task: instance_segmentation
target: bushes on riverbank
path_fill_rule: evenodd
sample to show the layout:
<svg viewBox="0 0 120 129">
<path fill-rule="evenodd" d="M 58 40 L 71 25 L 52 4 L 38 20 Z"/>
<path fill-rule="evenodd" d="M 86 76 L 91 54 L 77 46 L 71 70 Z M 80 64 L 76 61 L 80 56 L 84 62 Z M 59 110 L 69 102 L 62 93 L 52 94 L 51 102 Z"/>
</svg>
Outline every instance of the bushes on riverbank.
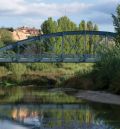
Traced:
<svg viewBox="0 0 120 129">
<path fill-rule="evenodd" d="M 12 63 L 14 64 L 1 64 L 0 69 L 1 69 L 0 76 L 0 85 L 3 86 L 24 85 L 22 86 L 29 85 L 38 85 L 36 86 L 45 85 L 51 85 L 56 87 L 60 86 L 62 82 L 66 80 L 75 74 L 76 72 L 81 71 L 81 73 L 82 75 L 85 71 L 85 69 L 88 69 L 89 65 L 93 66 L 90 64 L 74 64 L 76 63 L 68 64 L 64 63 L 58 64 L 46 64 L 40 63 L 30 64 L 23 64 L 17 63 L 19 64 Z"/>
<path fill-rule="evenodd" d="M 115 46 L 111 48 L 106 48 L 106 52 L 105 50 L 102 54 L 101 52 L 101 61 L 96 63 L 94 66 L 94 68 L 93 72 L 96 78 L 95 81 L 97 89 L 103 89 L 111 91 L 116 93 L 120 93 L 120 83 L 119 79 L 120 75 L 120 48 L 119 46 Z"/>
<path fill-rule="evenodd" d="M 65 86 L 79 89 L 96 90 L 102 90 L 111 92 L 115 93 L 120 94 L 120 47 L 116 46 L 114 46 L 105 48 L 103 49 L 105 50 L 100 53 L 101 57 L 101 60 L 93 65 L 92 70 L 88 70 L 82 74 L 80 73 L 82 72 L 77 72 L 76 76 L 73 77 L 64 82 L 64 84 Z"/>
</svg>

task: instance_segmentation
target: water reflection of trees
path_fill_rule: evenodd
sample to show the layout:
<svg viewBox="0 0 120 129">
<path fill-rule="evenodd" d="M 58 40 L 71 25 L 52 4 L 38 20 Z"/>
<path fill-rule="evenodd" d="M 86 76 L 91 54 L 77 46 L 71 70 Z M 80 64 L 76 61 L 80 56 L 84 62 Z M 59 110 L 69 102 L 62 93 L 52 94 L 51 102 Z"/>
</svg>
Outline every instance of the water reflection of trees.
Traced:
<svg viewBox="0 0 120 129">
<path fill-rule="evenodd" d="M 93 109 L 86 105 L 82 106 L 80 106 L 79 109 L 63 109 L 65 108 L 57 109 L 46 109 L 48 110 L 37 108 L 39 107 L 32 108 L 32 109 L 26 106 L 24 107 L 15 107 L 11 109 L 11 117 L 16 120 L 26 124 L 26 123 L 28 124 L 32 123 L 31 124 L 42 126 L 43 125 L 47 127 L 52 127 L 50 128 L 57 127 L 68 126 L 68 125 L 72 127 L 73 125 L 77 126 L 84 125 L 90 126 L 94 124 L 102 124 L 106 125 L 109 123 L 105 123 L 104 118 L 102 118 L 97 114 L 99 113 L 93 110 Z M 33 122 L 34 120 L 34 124 Z"/>
<path fill-rule="evenodd" d="M 108 125 L 109 123 L 109 125 L 114 127 L 115 128 L 120 128 L 120 106 L 114 105 L 105 104 L 95 103 L 91 103 L 93 104 L 89 103 L 90 107 L 92 107 L 92 108 L 94 111 L 96 115 L 95 114 L 95 119 L 100 123 L 101 120 L 104 120 L 104 123 Z"/>
<path fill-rule="evenodd" d="M 45 103 L 62 103 L 60 104 L 65 103 L 79 103 L 83 101 L 79 99 L 76 99 L 75 97 L 68 95 L 63 92 L 59 91 L 50 92 L 46 90 L 34 89 L 29 89 L 26 87 L 18 87 L 16 88 L 5 88 L 2 90 L 0 89 L 1 93 L 0 91 L 0 104 L 6 103 L 4 104 L 11 103 L 42 103 L 40 104 Z M 33 88 L 32 86 L 31 88 Z"/>
<path fill-rule="evenodd" d="M 49 105 L 42 106 L 38 105 L 34 105 L 30 106 L 28 105 L 20 106 L 3 106 L 3 109 L 0 105 L 0 114 L 3 112 L 14 120 L 16 120 L 20 122 L 21 123 L 30 124 L 38 127 L 43 127 L 43 126 L 49 129 L 50 128 L 60 128 L 64 126 L 64 127 L 68 128 L 76 127 L 85 126 L 89 127 L 94 126 L 95 128 L 96 124 L 98 126 L 102 125 L 101 129 L 107 129 L 109 126 L 109 129 L 115 129 L 113 128 L 119 129 L 120 126 L 113 122 L 116 122 L 120 120 L 119 111 L 119 107 L 115 106 L 106 105 L 96 104 L 80 104 L 82 105 L 77 105 L 77 108 L 73 107 L 72 109 L 72 105 L 62 105 L 57 106 L 56 104 L 54 108 L 53 108 Z M 114 110 L 114 114 L 113 112 Z"/>
</svg>

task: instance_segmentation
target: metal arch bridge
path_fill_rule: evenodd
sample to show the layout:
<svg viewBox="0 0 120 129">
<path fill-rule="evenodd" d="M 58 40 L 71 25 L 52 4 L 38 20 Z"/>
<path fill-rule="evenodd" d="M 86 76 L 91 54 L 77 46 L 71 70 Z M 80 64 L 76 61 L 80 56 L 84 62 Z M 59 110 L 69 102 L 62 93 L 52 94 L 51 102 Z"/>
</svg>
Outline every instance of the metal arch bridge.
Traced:
<svg viewBox="0 0 120 129">
<path fill-rule="evenodd" d="M 98 47 L 99 49 L 102 44 L 105 46 L 109 46 L 109 44 L 113 44 L 114 43 L 114 39 L 116 35 L 117 34 L 112 32 L 94 31 L 70 31 L 66 32 L 60 32 L 48 34 L 44 34 L 39 36 L 32 37 L 25 40 L 19 41 L 15 43 L 13 43 L 4 47 L 0 48 L 0 62 L 9 63 L 26 63 L 39 62 L 43 62 L 47 63 L 47 62 L 51 63 L 56 62 L 67 62 L 71 63 L 90 62 L 95 62 L 99 60 L 101 60 L 100 59 L 97 53 Z"/>
</svg>

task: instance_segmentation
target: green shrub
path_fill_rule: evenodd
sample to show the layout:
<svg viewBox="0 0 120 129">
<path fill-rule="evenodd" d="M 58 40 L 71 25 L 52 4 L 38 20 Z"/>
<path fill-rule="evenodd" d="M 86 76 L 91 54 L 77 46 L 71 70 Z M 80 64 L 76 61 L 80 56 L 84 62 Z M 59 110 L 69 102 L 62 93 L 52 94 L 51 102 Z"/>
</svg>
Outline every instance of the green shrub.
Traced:
<svg viewBox="0 0 120 129">
<path fill-rule="evenodd" d="M 54 68 L 56 67 L 55 64 L 41 63 L 33 63 L 35 64 L 30 64 L 26 67 L 30 69 L 30 70 L 37 71 L 41 71 L 55 67 Z"/>
<path fill-rule="evenodd" d="M 13 42 L 12 33 L 6 29 L 0 29 L 0 31 L 1 41 L 6 45 L 7 45 L 12 42 Z"/>
<path fill-rule="evenodd" d="M 75 73 L 76 74 L 74 75 L 78 77 L 79 75 L 79 77 L 82 76 L 88 75 L 90 72 L 91 74 L 91 72 L 93 69 L 93 64 L 90 64 L 89 63 L 85 64 L 85 65 L 80 67 Z"/>
<path fill-rule="evenodd" d="M 26 66 L 23 64 L 17 63 L 19 64 L 10 64 L 9 67 L 10 71 L 11 70 L 13 78 L 18 82 L 21 81 L 22 77 L 22 76 L 25 72 L 26 70 Z"/>
<path fill-rule="evenodd" d="M 4 66 L 0 66 L 0 77 L 6 76 L 8 71 Z"/>
<path fill-rule="evenodd" d="M 99 53 L 100 55 L 101 60 L 94 65 L 94 72 L 93 70 L 95 77 L 96 83 L 96 87 L 102 89 L 117 89 L 112 87 L 115 87 L 112 85 L 116 83 L 114 83 L 115 79 L 117 81 L 119 80 L 118 78 L 120 75 L 120 47 L 116 46 L 112 46 L 114 47 L 105 48 Z M 118 86 L 118 84 L 116 81 L 117 84 Z"/>
</svg>

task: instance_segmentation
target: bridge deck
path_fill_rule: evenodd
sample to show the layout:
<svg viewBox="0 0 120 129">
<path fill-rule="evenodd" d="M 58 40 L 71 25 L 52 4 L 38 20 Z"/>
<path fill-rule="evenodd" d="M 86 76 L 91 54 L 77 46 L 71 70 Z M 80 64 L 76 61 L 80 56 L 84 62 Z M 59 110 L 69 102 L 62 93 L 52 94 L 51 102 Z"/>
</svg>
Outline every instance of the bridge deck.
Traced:
<svg viewBox="0 0 120 129">
<path fill-rule="evenodd" d="M 56 56 L 58 55 L 53 55 L 45 56 L 47 55 L 35 56 L 26 56 L 28 57 L 24 56 L 26 57 L 22 56 L 17 56 L 20 58 L 16 58 L 14 55 L 12 58 L 12 55 L 8 57 L 0 57 L 0 62 L 6 62 L 7 64 L 7 62 L 11 63 L 9 62 L 18 63 L 16 62 L 25 63 L 35 62 L 48 63 L 55 63 L 59 62 L 70 63 L 79 63 L 81 62 L 92 63 L 96 62 L 99 58 L 95 55 L 91 55 L 88 54 L 84 55 L 64 55 L 60 56 L 62 55 Z"/>
</svg>

